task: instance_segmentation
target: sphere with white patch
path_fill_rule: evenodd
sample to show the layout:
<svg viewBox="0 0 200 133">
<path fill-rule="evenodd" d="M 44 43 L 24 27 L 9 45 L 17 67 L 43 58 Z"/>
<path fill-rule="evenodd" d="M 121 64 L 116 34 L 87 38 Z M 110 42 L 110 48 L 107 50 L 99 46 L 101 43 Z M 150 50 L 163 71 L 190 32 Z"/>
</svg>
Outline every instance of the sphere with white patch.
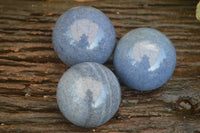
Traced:
<svg viewBox="0 0 200 133">
<path fill-rule="evenodd" d="M 174 47 L 170 40 L 162 33 L 154 29 L 148 28 L 138 28 L 127 33 L 123 38 L 121 38 L 118 44 L 114 53 L 114 65 L 116 72 L 120 78 L 125 84 L 133 89 L 144 91 L 152 90 L 157 88 L 163 85 L 171 76 L 175 68 L 176 62 L 176 52 Z"/>
<path fill-rule="evenodd" d="M 92 62 L 86 62 L 78 64 L 73 66 L 64 73 L 60 80 L 58 84 L 57 93 L 57 101 L 59 108 L 64 116 L 75 125 L 83 127 L 95 127 L 103 124 L 109 120 L 117 111 L 120 104 L 121 98 L 121 91 L 119 83 L 115 75 L 106 67 L 101 64 Z"/>
<path fill-rule="evenodd" d="M 114 28 L 111 22 L 107 16 L 103 13 L 97 9 L 90 7 L 77 7 L 69 10 L 60 16 L 55 25 L 53 32 L 53 36 L 52 38 L 54 49 L 60 59 L 66 64 L 71 66 L 72 65 L 83 62 L 95 62 L 100 63 L 102 64 L 106 62 L 112 53 L 113 50 L 115 45 L 115 37 L 116 37 Z"/>
</svg>

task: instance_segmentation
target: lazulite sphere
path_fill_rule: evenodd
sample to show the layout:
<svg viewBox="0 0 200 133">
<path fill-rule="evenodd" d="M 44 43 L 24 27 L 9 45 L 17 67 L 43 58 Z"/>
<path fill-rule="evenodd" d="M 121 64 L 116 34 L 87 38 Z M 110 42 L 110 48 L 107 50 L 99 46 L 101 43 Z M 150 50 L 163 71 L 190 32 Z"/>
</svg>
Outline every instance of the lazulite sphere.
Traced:
<svg viewBox="0 0 200 133">
<path fill-rule="evenodd" d="M 55 51 L 61 60 L 66 64 L 71 66 L 72 65 L 83 62 L 95 62 L 103 64 L 103 63 L 107 61 L 110 56 L 111 55 L 115 45 L 115 37 L 116 37 L 114 28 L 111 22 L 107 16 L 105 14 L 98 10 L 94 8 L 90 7 L 78 7 L 69 10 L 62 15 L 60 17 L 57 21 L 54 28 L 52 40 Z"/>
<path fill-rule="evenodd" d="M 131 31 L 126 34 L 119 42 L 114 53 L 114 65 L 116 72 L 120 78 L 125 84 L 133 89 L 144 91 L 152 90 L 157 88 L 161 86 L 169 79 L 173 72 L 175 68 L 176 62 L 176 52 L 174 47 L 170 40 L 162 33 L 154 29 L 148 28 L 138 28 Z"/>
<path fill-rule="evenodd" d="M 75 125 L 83 127 L 95 127 L 103 124 L 109 120 L 117 111 L 120 104 L 121 98 L 121 92 L 119 83 L 115 75 L 109 69 L 102 65 L 97 63 L 87 62 L 77 64 L 73 66 L 64 73 L 60 80 L 58 84 L 57 93 L 57 102 L 60 109 L 64 116 Z"/>
</svg>

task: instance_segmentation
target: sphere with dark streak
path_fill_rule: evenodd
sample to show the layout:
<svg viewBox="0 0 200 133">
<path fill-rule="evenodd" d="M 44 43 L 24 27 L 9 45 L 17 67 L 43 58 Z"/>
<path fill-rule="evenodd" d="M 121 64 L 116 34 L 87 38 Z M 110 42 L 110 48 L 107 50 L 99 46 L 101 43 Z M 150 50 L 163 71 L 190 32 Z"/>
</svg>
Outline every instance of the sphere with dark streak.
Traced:
<svg viewBox="0 0 200 133">
<path fill-rule="evenodd" d="M 60 16 L 56 23 L 53 31 L 53 35 L 52 39 L 54 48 L 56 53 L 61 60 L 66 64 L 71 66 L 72 65 L 83 62 L 95 62 L 100 63 L 102 64 L 106 62 L 112 53 L 113 50 L 115 45 L 115 41 L 116 37 L 114 28 L 111 22 L 107 16 L 103 13 L 97 9 L 90 7 L 77 7 L 69 10 Z"/>
<path fill-rule="evenodd" d="M 58 84 L 57 93 L 57 101 L 59 108 L 64 116 L 75 125 L 83 127 L 95 127 L 103 124 L 113 117 L 117 110 L 120 104 L 121 98 L 121 91 L 119 83 L 117 79 L 113 73 L 106 67 L 100 64 L 91 62 L 85 62 L 83 63 L 77 64 L 73 66 L 64 73 L 60 80 Z"/>
</svg>

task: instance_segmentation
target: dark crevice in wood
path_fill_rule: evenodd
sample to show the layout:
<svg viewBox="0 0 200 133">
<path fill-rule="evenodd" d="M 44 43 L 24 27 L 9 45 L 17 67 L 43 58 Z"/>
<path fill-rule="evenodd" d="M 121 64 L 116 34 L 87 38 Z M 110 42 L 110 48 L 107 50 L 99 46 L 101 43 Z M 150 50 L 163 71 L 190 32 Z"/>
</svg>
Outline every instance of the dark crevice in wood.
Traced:
<svg viewBox="0 0 200 133">
<path fill-rule="evenodd" d="M 47 118 L 41 117 L 41 118 L 39 117 L 34 118 L 36 119 L 32 118 L 28 119 L 23 121 L 24 120 L 12 121 L 6 122 L 7 127 L 9 124 L 10 126 L 17 125 L 15 126 L 20 125 L 25 123 L 28 124 L 34 124 L 39 123 L 35 120 L 39 119 L 42 119 L 40 123 L 42 124 L 40 125 L 45 124 L 43 125 L 50 124 L 71 124 L 70 122 L 66 120 L 62 117 L 61 118 L 55 117 L 51 117 Z M 48 123 L 46 122 L 47 120 L 48 122 Z M 53 118 L 53 122 L 52 120 Z"/>
<path fill-rule="evenodd" d="M 95 5 L 95 4 L 91 6 L 93 7 L 101 10 L 104 9 L 116 9 L 114 10 L 121 9 L 125 9 L 123 10 L 132 9 L 143 9 L 148 7 L 144 7 L 143 3 L 142 5 L 133 6 L 131 7 L 127 7 L 113 6 L 103 6 Z"/>
<path fill-rule="evenodd" d="M 2 88 L 1 86 L 0 94 L 3 95 L 14 95 L 12 94 L 19 96 L 23 96 L 27 93 L 25 92 L 24 92 L 21 90 L 15 89 L 17 90 L 12 89 L 8 91 L 8 89 L 6 88 Z"/>
<path fill-rule="evenodd" d="M 41 40 L 43 39 L 31 40 L 26 40 L 18 39 L 20 40 L 16 39 L 12 40 L 6 39 L 0 39 L 0 43 L 9 42 L 18 42 L 16 43 L 23 42 L 27 42 L 34 43 L 32 42 L 38 43 L 36 42 L 45 43 L 51 43 L 52 41 L 48 39 L 45 39 Z"/>
<path fill-rule="evenodd" d="M 28 51 L 32 52 L 37 51 L 50 50 L 51 50 L 52 52 L 53 48 L 47 47 L 33 47 L 29 48 L 21 48 L 19 51 L 19 52 Z"/>
<path fill-rule="evenodd" d="M 55 88 L 52 92 L 52 90 L 46 91 L 41 89 L 43 88 L 32 89 L 28 83 L 27 85 L 29 86 L 24 89 L 16 90 L 16 91 L 13 89 L 8 89 L 8 87 L 6 91 L 6 88 L 3 88 L 0 94 L 0 96 L 4 96 L 5 97 L 9 96 L 10 98 L 15 97 L 29 99 L 29 100 L 32 99 L 43 99 L 41 100 L 52 102 L 52 100 L 55 101 L 56 97 L 55 99 L 56 91 L 56 86 Z M 42 84 L 38 84 L 36 85 L 40 85 Z M 7 93 L 4 92 L 8 91 L 7 92 Z M 9 95 L 6 94 L 9 93 Z M 15 92 L 17 93 L 14 93 Z"/>
<path fill-rule="evenodd" d="M 125 9 L 123 10 L 132 9 L 139 9 L 150 8 L 155 7 L 159 8 L 168 7 L 189 7 L 195 9 L 193 6 L 194 6 L 198 3 L 193 2 L 192 4 L 174 3 L 158 3 L 160 4 L 156 3 L 137 3 L 134 5 L 128 6 L 124 7 L 126 6 L 122 6 L 115 4 L 117 5 L 107 5 L 107 6 L 105 5 L 101 6 L 103 5 L 92 4 L 93 7 L 101 9 Z"/>
<path fill-rule="evenodd" d="M 32 57 L 34 58 L 30 57 L 26 58 L 23 59 L 15 57 L 0 57 L 0 59 L 5 59 L 15 61 L 25 61 L 31 63 L 58 63 L 61 61 L 57 59 L 58 58 L 46 57 L 40 58 Z"/>
<path fill-rule="evenodd" d="M 21 79 L 18 80 L 10 79 L 0 79 L 0 83 L 18 83 L 31 84 L 41 84 L 52 83 L 56 83 L 58 82 L 54 82 L 49 80 L 35 81 L 19 80 Z"/>
<path fill-rule="evenodd" d="M 177 17 L 177 16 L 173 14 L 166 13 L 162 12 L 164 13 L 159 12 L 161 13 L 151 12 L 152 13 L 139 12 L 120 12 L 121 15 L 132 15 L 139 16 L 137 15 L 141 16 L 139 15 L 146 16 L 152 15 L 157 16 L 170 16 L 172 18 L 173 17 Z M 112 11 L 107 10 L 103 11 L 105 14 L 110 14 L 108 13 L 116 14 L 116 11 Z"/>
<path fill-rule="evenodd" d="M 22 31 L 20 30 L 28 31 L 32 31 L 30 32 L 37 31 L 48 32 L 52 32 L 52 30 L 46 29 L 41 29 L 41 28 L 39 29 L 31 28 L 32 29 L 26 28 L 19 27 L 21 28 L 7 27 L 5 28 L 0 26 L 0 29 L 7 31 L 13 30 L 16 31 Z"/>
<path fill-rule="evenodd" d="M 37 33 L 39 34 L 27 33 L 27 35 L 36 36 L 42 37 L 40 36 L 48 37 L 52 37 L 52 34 L 50 33 L 46 34 L 48 33 L 39 33 L 41 34 Z"/>
<path fill-rule="evenodd" d="M 0 33 L 7 34 L 11 35 L 15 33 L 14 31 L 2 31 L 1 29 Z"/>
<path fill-rule="evenodd" d="M 36 66 L 34 65 L 26 65 L 22 63 L 18 64 L 14 63 L 4 62 L 0 61 L 0 66 L 13 66 L 18 67 L 16 66 L 24 67 L 28 67 L 28 68 L 32 66 Z"/>
<path fill-rule="evenodd" d="M 38 113 L 36 112 L 40 113 L 38 112 L 48 113 L 55 112 L 59 113 L 60 111 L 59 112 L 58 108 L 51 108 L 39 109 L 31 107 L 27 107 L 25 108 L 12 105 L 7 105 L 4 103 L 1 104 L 0 102 L 1 107 L 3 105 L 7 107 L 8 108 L 1 108 L 0 111 L 2 112 L 9 113 L 7 112 L 12 113 L 25 112 L 30 111 L 28 112 L 33 112 Z M 13 108 L 14 109 L 6 109 L 9 108 L 9 106 Z"/>
<path fill-rule="evenodd" d="M 147 25 L 146 25 L 142 27 L 151 28 L 183 28 L 183 26 L 179 25 L 180 26 L 170 25 L 165 26 L 167 25 L 164 26 L 160 25 L 156 26 L 152 26 L 154 27 Z M 120 25 L 114 25 L 115 28 L 120 28 L 127 29 L 131 30 L 130 29 L 140 28 L 138 26 L 134 26 L 134 24 L 132 25 L 122 25 L 124 26 Z M 197 30 L 200 29 L 200 26 L 198 29 L 195 25 L 195 27 L 191 27 L 187 26 L 189 27 L 184 27 L 188 29 L 193 29 Z M 187 39 L 189 39 L 188 37 Z"/>
<path fill-rule="evenodd" d="M 55 23 L 55 20 L 42 20 L 38 18 L 24 18 L 26 19 L 19 18 L 5 17 L 0 17 L 0 19 L 13 20 L 21 21 L 26 22 L 31 22 L 44 23 Z"/>
<path fill-rule="evenodd" d="M 48 47 L 50 48 L 46 47 L 32 47 L 30 48 L 22 48 L 17 51 L 18 52 L 23 52 L 27 51 L 32 52 L 37 51 L 50 50 L 51 50 L 52 52 L 53 48 Z M 11 53 L 12 52 L 17 52 L 14 50 L 0 50 L 0 55 L 3 54 Z M 1 65 L 1 61 L 0 63 Z"/>
<path fill-rule="evenodd" d="M 48 13 L 43 13 L 37 12 L 39 13 L 31 13 L 30 16 L 44 16 L 42 17 L 48 16 L 55 17 L 56 16 L 57 17 L 61 15 L 60 13 L 52 13 L 46 14 Z"/>
<path fill-rule="evenodd" d="M 157 4 L 159 3 L 147 4 L 150 6 L 154 6 L 152 7 L 158 6 L 159 7 L 172 6 L 176 6 L 174 7 L 181 6 L 185 6 L 183 7 L 191 6 L 195 6 L 195 3 L 194 2 L 190 2 L 193 4 L 188 4 L 176 3 L 178 4 L 172 3 L 168 3 L 160 4 L 162 3 Z"/>
</svg>

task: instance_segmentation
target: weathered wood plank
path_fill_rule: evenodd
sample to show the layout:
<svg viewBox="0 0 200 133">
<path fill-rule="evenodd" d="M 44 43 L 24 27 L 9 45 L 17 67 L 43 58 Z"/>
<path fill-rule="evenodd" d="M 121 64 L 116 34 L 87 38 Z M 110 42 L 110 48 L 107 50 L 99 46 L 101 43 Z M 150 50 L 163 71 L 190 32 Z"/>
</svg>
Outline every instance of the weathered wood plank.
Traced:
<svg viewBox="0 0 200 133">
<path fill-rule="evenodd" d="M 154 132 L 163 133 L 200 133 L 200 24 L 195 18 L 195 8 L 198 1 L 194 0 L 126 0 L 122 1 L 106 0 L 97 1 L 95 0 L 86 0 L 84 3 L 79 0 L 52 0 L 34 1 L 30 0 L 24 1 L 7 0 L 5 1 L 0 1 L 0 132 L 96 132 L 133 132 L 150 133 Z M 132 90 L 121 83 L 122 93 L 122 101 L 119 109 L 116 115 L 107 123 L 99 127 L 91 129 L 86 129 L 75 126 L 65 119 L 59 111 L 56 101 L 56 89 L 57 83 L 62 75 L 69 67 L 63 64 L 54 52 L 51 42 L 51 36 L 54 24 L 60 15 L 65 11 L 76 6 L 92 6 L 97 8 L 104 12 L 111 20 L 115 27 L 117 36 L 117 41 L 126 33 L 132 29 L 139 27 L 150 27 L 158 29 L 167 35 L 172 41 L 175 46 L 177 53 L 177 65 L 174 74 L 168 82 L 158 89 L 150 92 L 141 92 Z M 113 71 L 112 56 L 105 64 Z"/>
</svg>

